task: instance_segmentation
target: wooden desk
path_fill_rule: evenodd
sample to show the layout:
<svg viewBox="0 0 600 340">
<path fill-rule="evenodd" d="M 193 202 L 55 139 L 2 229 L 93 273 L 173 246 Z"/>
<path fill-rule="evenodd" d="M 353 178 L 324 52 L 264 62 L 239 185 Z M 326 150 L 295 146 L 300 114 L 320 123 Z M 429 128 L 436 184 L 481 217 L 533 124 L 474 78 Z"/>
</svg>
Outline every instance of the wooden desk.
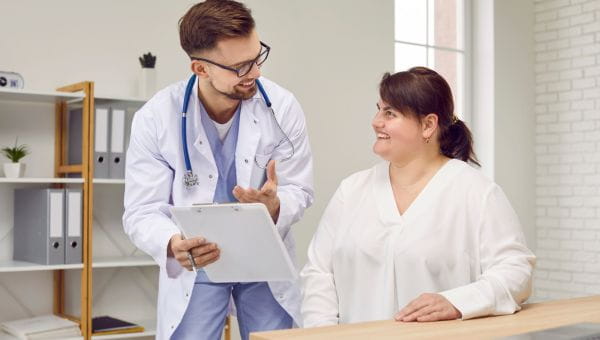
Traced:
<svg viewBox="0 0 600 340">
<path fill-rule="evenodd" d="M 467 320 L 458 320 L 424 323 L 401 323 L 393 321 L 380 321 L 305 329 L 296 329 L 254 333 L 250 335 L 250 340 L 288 340 L 293 339 L 322 340 L 345 339 L 351 340 L 364 339 L 372 340 L 385 339 L 418 339 L 433 338 L 456 339 L 488 339 L 562 326 L 582 322 L 593 322 L 600 323 L 600 296 L 588 297 L 544 302 L 524 305 L 521 311 L 512 315 L 489 317 Z"/>
</svg>

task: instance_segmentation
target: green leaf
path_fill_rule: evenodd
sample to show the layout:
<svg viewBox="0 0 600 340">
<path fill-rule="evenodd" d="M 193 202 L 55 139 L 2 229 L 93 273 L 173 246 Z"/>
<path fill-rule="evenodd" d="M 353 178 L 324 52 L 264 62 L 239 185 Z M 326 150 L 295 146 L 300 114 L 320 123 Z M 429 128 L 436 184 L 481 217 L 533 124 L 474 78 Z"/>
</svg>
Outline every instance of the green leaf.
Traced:
<svg viewBox="0 0 600 340">
<path fill-rule="evenodd" d="M 28 145 L 21 144 L 23 145 L 16 145 L 13 147 L 5 147 L 1 149 L 1 151 L 4 155 L 6 157 L 14 163 L 18 163 L 21 159 L 28 155 L 30 152 L 27 146 Z"/>
</svg>

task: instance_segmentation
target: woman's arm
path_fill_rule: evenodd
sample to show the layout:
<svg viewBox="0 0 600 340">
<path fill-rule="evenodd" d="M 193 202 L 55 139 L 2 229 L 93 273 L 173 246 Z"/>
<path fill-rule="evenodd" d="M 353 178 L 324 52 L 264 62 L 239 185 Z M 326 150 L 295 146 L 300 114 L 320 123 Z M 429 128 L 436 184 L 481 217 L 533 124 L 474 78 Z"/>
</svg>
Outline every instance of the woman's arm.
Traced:
<svg viewBox="0 0 600 340">
<path fill-rule="evenodd" d="M 468 285 L 445 291 L 440 294 L 447 298 L 462 314 L 462 318 L 467 319 L 481 316 L 511 314 L 520 309 L 520 305 L 528 298 L 531 292 L 532 274 L 535 263 L 535 256 L 526 246 L 524 235 L 516 214 L 505 195 L 498 185 L 493 184 L 485 196 L 479 224 L 479 239 L 480 263 L 482 274 L 476 281 Z"/>
<path fill-rule="evenodd" d="M 304 321 L 304 327 L 312 327 L 337 324 L 339 311 L 337 294 L 334 279 L 332 261 L 335 236 L 340 223 L 340 216 L 343 211 L 343 200 L 340 187 L 338 189 L 328 205 L 308 249 L 308 261 L 300 273 L 303 283 L 303 294 L 302 313 Z"/>
</svg>

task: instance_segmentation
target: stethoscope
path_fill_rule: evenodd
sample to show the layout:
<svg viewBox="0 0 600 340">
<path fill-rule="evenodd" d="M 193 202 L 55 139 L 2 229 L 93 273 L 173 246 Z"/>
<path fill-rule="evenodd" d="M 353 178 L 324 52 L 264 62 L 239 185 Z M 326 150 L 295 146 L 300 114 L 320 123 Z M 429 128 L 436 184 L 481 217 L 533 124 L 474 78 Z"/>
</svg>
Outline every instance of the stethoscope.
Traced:
<svg viewBox="0 0 600 340">
<path fill-rule="evenodd" d="M 186 189 L 190 189 L 195 185 L 199 184 L 197 175 L 193 173 L 187 145 L 187 132 L 186 130 L 187 112 L 193 88 L 196 82 L 196 76 L 194 73 L 190 78 L 187 84 L 184 97 L 182 112 L 181 136 L 182 140 L 182 146 L 186 170 L 183 179 Z M 272 107 L 272 104 L 261 82 L 257 78 L 255 81 L 267 107 L 271 110 L 272 117 L 275 121 L 278 128 L 284 137 L 279 142 L 274 149 L 278 148 L 280 146 L 285 142 L 289 143 L 291 147 L 291 153 L 279 161 L 285 161 L 294 156 L 295 150 L 293 143 L 290 140 L 279 124 L 275 116 L 275 113 Z M 265 169 L 266 165 L 259 164 L 255 156 L 254 160 L 256 165 L 261 169 Z"/>
</svg>

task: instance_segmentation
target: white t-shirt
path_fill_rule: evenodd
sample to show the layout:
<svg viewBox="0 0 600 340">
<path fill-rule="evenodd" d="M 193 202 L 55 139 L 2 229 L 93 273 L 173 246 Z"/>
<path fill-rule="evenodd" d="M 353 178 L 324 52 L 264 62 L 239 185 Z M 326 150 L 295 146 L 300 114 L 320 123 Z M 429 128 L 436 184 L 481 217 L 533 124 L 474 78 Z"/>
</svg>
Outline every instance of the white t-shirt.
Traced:
<svg viewBox="0 0 600 340">
<path fill-rule="evenodd" d="M 229 121 L 223 124 L 221 124 L 213 120 L 213 122 L 215 126 L 218 133 L 219 139 L 223 142 L 227 135 L 232 125 L 234 116 L 229 120 Z"/>
<path fill-rule="evenodd" d="M 301 272 L 303 283 L 303 298 L 302 311 L 305 327 L 390 319 L 403 307 L 423 293 L 441 293 L 462 313 L 463 319 L 489 315 L 511 314 L 520 309 L 520 305 L 529 297 L 535 257 L 527 247 L 517 216 L 500 187 L 483 176 L 480 171 L 459 160 L 449 160 L 433 177 L 407 210 L 401 216 L 397 208 L 389 177 L 389 162 L 383 162 L 370 169 L 356 173 L 343 181 L 330 201 L 309 247 L 307 263 Z"/>
</svg>

